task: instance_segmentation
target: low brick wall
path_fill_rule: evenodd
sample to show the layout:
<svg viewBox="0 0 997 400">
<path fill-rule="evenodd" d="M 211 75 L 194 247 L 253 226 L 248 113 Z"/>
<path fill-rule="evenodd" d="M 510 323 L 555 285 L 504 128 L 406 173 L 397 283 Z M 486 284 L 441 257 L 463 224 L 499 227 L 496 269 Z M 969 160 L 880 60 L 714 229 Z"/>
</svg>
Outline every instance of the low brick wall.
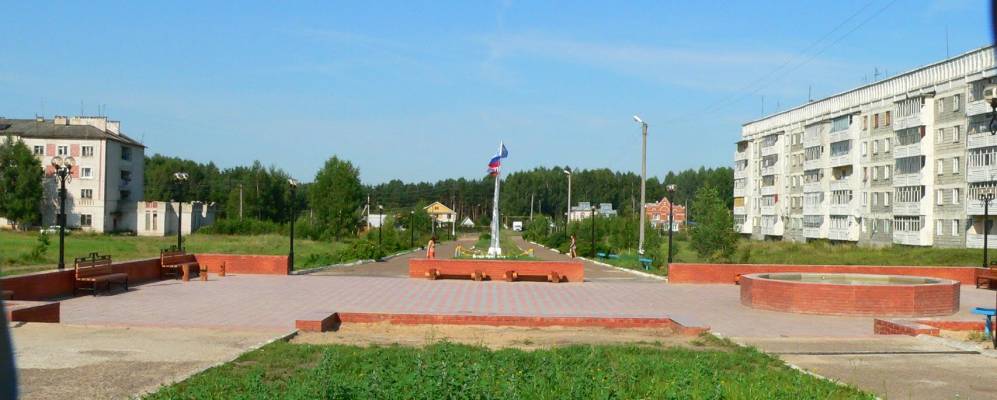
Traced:
<svg viewBox="0 0 997 400">
<path fill-rule="evenodd" d="M 56 323 L 60 322 L 60 302 L 26 301 L 3 301 L 4 305 L 7 321 L 14 322 L 33 322 Z"/>
<path fill-rule="evenodd" d="M 769 279 L 764 275 L 751 275 L 741 276 L 740 299 L 743 305 L 759 309 L 808 314 L 858 316 L 894 316 L 913 317 L 950 315 L 958 312 L 960 304 L 960 283 L 952 280 L 940 280 L 935 283 L 921 284 L 843 284 L 788 281 Z"/>
<path fill-rule="evenodd" d="M 202 267 L 207 266 L 209 273 L 218 273 L 222 263 L 226 264 L 226 274 L 250 274 L 273 275 L 286 275 L 290 274 L 289 258 L 285 255 L 273 256 L 275 255 L 250 255 L 228 254 L 199 254 L 195 255 L 196 260 Z"/>
<path fill-rule="evenodd" d="M 469 277 L 472 272 L 481 271 L 487 279 L 496 280 L 503 280 L 506 271 L 515 271 L 522 276 L 545 276 L 552 271 L 556 271 L 563 281 L 574 282 L 584 282 L 584 267 L 581 261 L 527 261 L 472 259 L 424 259 L 414 258 L 409 260 L 409 270 L 411 278 L 425 278 L 425 273 L 431 269 L 437 269 L 444 278 L 450 275 Z"/>
<path fill-rule="evenodd" d="M 668 283 L 711 284 L 734 284 L 738 275 L 773 272 L 843 273 L 918 276 L 954 280 L 967 285 L 975 285 L 975 275 L 978 268 L 972 267 L 890 266 L 832 265 L 799 265 L 777 264 L 709 264 L 687 263 L 673 263 L 669 265 Z"/>
<path fill-rule="evenodd" d="M 13 300 L 44 300 L 72 296 L 75 279 L 75 272 L 70 258 L 65 270 L 53 270 L 0 278 L 0 289 L 14 291 Z M 288 256 L 211 254 L 197 254 L 193 256 L 200 264 L 209 266 L 209 273 L 217 273 L 222 261 L 226 264 L 226 274 L 248 274 L 289 275 Z M 129 277 L 129 285 L 138 284 L 160 279 L 160 257 L 112 263 L 113 272 L 126 273 Z"/>
</svg>

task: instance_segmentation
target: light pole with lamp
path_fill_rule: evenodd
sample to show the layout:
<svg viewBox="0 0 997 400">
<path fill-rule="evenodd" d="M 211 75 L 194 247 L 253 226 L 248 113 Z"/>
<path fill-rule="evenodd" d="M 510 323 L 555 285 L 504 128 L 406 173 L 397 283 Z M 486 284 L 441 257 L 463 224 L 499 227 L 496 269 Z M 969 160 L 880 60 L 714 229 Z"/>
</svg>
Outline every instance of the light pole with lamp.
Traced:
<svg viewBox="0 0 997 400">
<path fill-rule="evenodd" d="M 596 207 L 593 205 L 591 208 L 592 227 L 591 234 L 591 244 L 592 248 L 590 254 L 593 259 L 597 258 L 596 257 Z"/>
<path fill-rule="evenodd" d="M 296 216 L 296 189 L 298 185 L 297 181 L 293 179 L 288 179 L 290 194 L 291 209 L 290 218 L 290 230 L 289 253 L 289 259 L 288 261 L 292 271 L 294 268 L 294 227 Z"/>
<path fill-rule="evenodd" d="M 666 189 L 669 194 L 669 214 L 668 237 L 668 248 L 667 261 L 669 264 L 673 261 L 672 240 L 674 225 L 674 194 L 676 190 L 676 184 L 670 184 L 666 186 Z"/>
<path fill-rule="evenodd" d="M 641 125 L 642 133 L 642 148 L 641 171 L 640 205 L 639 233 L 638 254 L 642 255 L 644 254 L 645 230 L 645 186 L 647 178 L 646 177 L 646 154 L 647 134 L 648 124 L 637 115 L 634 115 L 632 119 Z"/>
<path fill-rule="evenodd" d="M 67 195 L 66 184 L 67 180 L 71 180 L 72 170 L 75 164 L 75 160 L 71 157 L 64 158 L 58 157 L 53 157 L 51 164 L 55 170 L 55 175 L 59 182 L 58 197 L 59 195 L 60 210 L 57 218 L 57 222 L 59 226 L 59 256 L 58 269 L 65 269 L 65 257 L 64 244 L 66 224 L 67 217 L 66 216 L 65 204 Z"/>
<path fill-rule="evenodd" d="M 379 227 L 378 242 L 378 247 L 381 248 L 382 246 L 383 227 L 385 218 L 384 219 L 383 205 L 378 205 L 379 213 L 379 224 L 378 229 Z"/>
<path fill-rule="evenodd" d="M 182 172 L 176 172 L 173 176 L 176 185 L 175 196 L 178 204 L 177 221 L 177 251 L 183 251 L 182 238 L 182 201 L 183 201 L 181 192 L 182 190 L 181 185 L 185 182 L 189 180 L 189 174 Z"/>
<path fill-rule="evenodd" d="M 567 227 L 570 220 L 571 200 L 571 187 L 572 171 L 570 167 L 566 167 L 563 171 L 567 176 L 568 181 L 567 200 L 567 207 L 565 227 L 565 232 L 567 232 Z"/>
<path fill-rule="evenodd" d="M 410 248 L 414 248 L 414 232 L 415 234 L 414 225 L 414 217 L 415 211 L 411 209 L 410 214 L 409 224 L 410 236 Z"/>
<path fill-rule="evenodd" d="M 985 217 L 984 222 L 984 255 L 983 268 L 988 268 L 988 246 L 987 239 L 989 235 L 989 229 L 988 225 L 989 219 L 988 211 L 989 202 L 995 198 L 993 186 L 984 189 L 979 195 L 984 204 Z M 989 129 L 992 136 L 997 135 L 997 87 L 991 86 L 984 88 L 984 96 L 991 107 L 991 118 L 989 124 Z M 993 346 L 997 349 L 997 333 L 992 326 L 990 334 Z M 997 299 L 995 299 L 995 306 L 994 310 L 997 311 Z"/>
</svg>

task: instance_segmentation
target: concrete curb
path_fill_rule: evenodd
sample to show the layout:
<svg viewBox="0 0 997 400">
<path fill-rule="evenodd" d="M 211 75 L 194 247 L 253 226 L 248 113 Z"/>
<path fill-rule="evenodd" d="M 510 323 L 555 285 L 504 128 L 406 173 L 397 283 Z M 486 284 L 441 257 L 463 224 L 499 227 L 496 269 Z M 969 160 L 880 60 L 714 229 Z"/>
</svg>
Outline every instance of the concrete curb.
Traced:
<svg viewBox="0 0 997 400">
<path fill-rule="evenodd" d="M 922 334 L 916 336 L 916 338 L 936 344 L 938 344 L 958 350 L 967 351 L 974 351 L 983 356 L 997 359 L 997 350 L 987 349 L 978 344 L 952 339 Z"/>
<path fill-rule="evenodd" d="M 620 267 L 583 257 L 576 257 L 602 266 L 603 266 L 622 271 L 653 279 L 660 280 L 667 282 L 668 281 L 667 277 L 661 276 L 627 268 Z M 532 241 L 526 240 L 526 242 L 560 254 L 558 250 L 550 248 L 544 245 Z"/>
<path fill-rule="evenodd" d="M 348 267 L 377 262 L 379 260 L 371 259 L 366 259 L 362 260 L 359 260 L 348 263 L 335 264 L 326 266 L 317 267 L 301 270 L 296 270 L 291 272 L 291 275 L 304 275 L 342 267 Z M 383 260 L 387 260 L 421 250 L 422 249 L 412 249 L 401 251 L 387 256 L 381 259 Z"/>
<path fill-rule="evenodd" d="M 224 365 L 234 361 L 246 353 L 257 350 L 276 341 L 287 341 L 294 337 L 298 334 L 298 330 L 294 329 L 286 333 L 254 345 L 226 360 L 220 361 L 202 368 L 192 371 L 188 374 L 183 375 L 162 384 L 142 390 L 135 398 L 141 398 L 149 394 L 152 394 L 166 387 L 183 381 L 191 377 L 206 371 L 210 369 Z"/>
</svg>

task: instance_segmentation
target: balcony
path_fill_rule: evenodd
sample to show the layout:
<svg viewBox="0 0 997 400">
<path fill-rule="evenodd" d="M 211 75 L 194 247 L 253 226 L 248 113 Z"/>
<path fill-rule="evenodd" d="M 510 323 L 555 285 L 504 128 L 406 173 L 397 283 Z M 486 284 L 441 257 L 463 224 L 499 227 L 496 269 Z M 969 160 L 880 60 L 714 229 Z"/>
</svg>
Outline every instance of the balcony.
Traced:
<svg viewBox="0 0 997 400">
<path fill-rule="evenodd" d="M 854 179 L 850 177 L 844 178 L 835 180 L 831 180 L 829 184 L 830 188 L 829 189 L 830 191 L 847 190 L 852 190 L 856 189 L 853 186 Z"/>
<path fill-rule="evenodd" d="M 854 137 L 854 131 L 851 129 L 842 130 L 830 133 L 828 142 L 833 143 L 841 141 L 853 139 Z"/>
<path fill-rule="evenodd" d="M 973 166 L 971 165 L 967 167 L 967 182 L 985 182 L 997 180 L 997 165 L 983 166 Z"/>
<path fill-rule="evenodd" d="M 734 159 L 735 161 L 744 160 L 748 159 L 748 156 L 749 152 L 747 151 L 735 151 L 734 155 Z"/>
<path fill-rule="evenodd" d="M 733 193 L 734 197 L 745 197 L 747 191 L 746 189 L 742 187 L 743 188 L 735 188 L 733 189 Z"/>
<path fill-rule="evenodd" d="M 765 195 L 773 195 L 777 193 L 778 187 L 774 185 L 772 186 L 764 186 L 760 188 L 760 194 L 764 196 Z"/>
<path fill-rule="evenodd" d="M 983 216 L 985 211 L 983 202 L 975 198 L 966 198 L 966 215 L 976 215 Z M 997 214 L 997 201 L 991 201 L 989 207 L 988 213 L 992 216 Z"/>
<path fill-rule="evenodd" d="M 910 186 L 921 185 L 923 181 L 923 174 L 920 172 L 916 173 L 906 174 L 897 174 L 892 177 L 892 183 L 894 187 L 906 186 Z"/>
<path fill-rule="evenodd" d="M 992 135 L 988 132 L 981 132 L 979 133 L 974 133 L 967 135 L 967 148 L 971 149 L 975 148 L 979 148 L 997 146 L 997 135 Z"/>
<path fill-rule="evenodd" d="M 920 142 L 912 144 L 906 145 L 896 145 L 893 149 L 894 158 L 901 158 L 915 156 L 919 156 L 923 155 L 922 147 Z"/>
<path fill-rule="evenodd" d="M 817 169 L 826 167 L 826 159 L 822 158 L 811 160 L 804 160 L 804 169 L 806 170 Z"/>
<path fill-rule="evenodd" d="M 746 169 L 735 169 L 734 172 L 734 177 L 735 179 L 746 178 L 748 170 Z"/>
<path fill-rule="evenodd" d="M 822 237 L 821 232 L 821 228 L 819 227 L 804 227 L 803 230 L 803 236 L 807 238 L 820 238 Z"/>
<path fill-rule="evenodd" d="M 761 232 L 763 235 L 774 236 L 783 236 L 783 230 L 781 224 L 778 224 L 774 226 L 761 226 Z"/>
<path fill-rule="evenodd" d="M 832 240 L 843 241 L 858 241 L 859 231 L 853 227 L 841 228 L 835 228 L 831 227 L 828 232 L 828 239 Z"/>
<path fill-rule="evenodd" d="M 978 233 L 968 233 L 966 236 L 966 248 L 973 248 L 982 249 L 985 235 Z M 997 248 L 997 234 L 990 234 L 986 235 L 987 247 L 991 249 Z"/>
<path fill-rule="evenodd" d="M 892 203 L 892 211 L 894 215 L 922 215 L 926 214 L 926 209 L 928 202 L 923 199 L 921 201 L 913 202 L 896 202 Z"/>
<path fill-rule="evenodd" d="M 923 239 L 920 231 L 893 231 L 893 242 L 896 244 L 920 246 L 929 245 L 928 241 Z"/>
<path fill-rule="evenodd" d="M 984 114 L 991 112 L 991 108 L 989 104 L 984 100 L 979 100 L 975 101 L 967 102 L 965 109 L 967 117 Z"/>
<path fill-rule="evenodd" d="M 850 201 L 850 202 L 842 204 L 833 204 L 829 205 L 828 209 L 829 215 L 849 215 L 858 214 L 858 210 L 855 204 L 854 200 Z"/>
<path fill-rule="evenodd" d="M 843 154 L 835 155 L 831 155 L 829 162 L 829 166 L 834 167 L 856 164 L 856 152 L 852 151 L 848 152 Z"/>
<path fill-rule="evenodd" d="M 777 154 L 780 152 L 781 147 L 777 141 L 776 144 L 769 146 L 765 146 L 761 147 L 760 152 L 762 157 Z"/>
<path fill-rule="evenodd" d="M 807 182 L 803 184 L 803 191 L 812 193 L 813 192 L 820 192 L 824 191 L 822 182 Z"/>
<path fill-rule="evenodd" d="M 746 207 L 742 206 L 734 206 L 733 209 L 733 214 L 736 215 L 745 215 L 747 214 L 746 209 Z"/>
<path fill-rule="evenodd" d="M 822 144 L 821 135 L 818 130 L 818 132 L 812 133 L 808 132 L 804 134 L 803 145 L 805 147 L 809 147 L 818 146 Z"/>
<path fill-rule="evenodd" d="M 760 209 L 760 214 L 763 215 L 775 215 L 777 211 L 777 206 L 773 205 L 769 206 L 761 206 Z"/>
<path fill-rule="evenodd" d="M 751 234 L 752 232 L 752 227 L 751 222 L 746 221 L 746 222 L 739 224 L 735 224 L 735 231 L 742 234 Z"/>
<path fill-rule="evenodd" d="M 920 113 L 912 115 L 903 117 L 898 117 L 894 118 L 893 123 L 893 130 L 896 131 L 909 128 L 925 125 L 925 124 Z"/>
<path fill-rule="evenodd" d="M 804 204 L 803 209 L 803 215 L 824 215 L 827 211 L 827 207 L 822 203 L 814 205 L 810 204 Z"/>
<path fill-rule="evenodd" d="M 75 199 L 75 205 L 80 206 L 92 206 L 96 203 L 95 202 L 92 198 L 79 198 Z"/>
</svg>

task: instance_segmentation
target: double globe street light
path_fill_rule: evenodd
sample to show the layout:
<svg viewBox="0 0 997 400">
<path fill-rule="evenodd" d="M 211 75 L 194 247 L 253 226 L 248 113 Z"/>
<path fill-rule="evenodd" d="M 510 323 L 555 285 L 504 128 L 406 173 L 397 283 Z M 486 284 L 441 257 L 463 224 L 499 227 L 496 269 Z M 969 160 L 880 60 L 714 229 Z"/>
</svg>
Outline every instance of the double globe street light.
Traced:
<svg viewBox="0 0 997 400">
<path fill-rule="evenodd" d="M 58 269 L 65 269 L 64 244 L 66 224 L 66 214 L 65 205 L 67 193 L 66 188 L 67 180 L 71 180 L 72 170 L 76 163 L 72 157 L 63 158 L 56 156 L 51 161 L 51 165 L 53 166 L 55 175 L 59 182 L 59 187 L 58 191 L 60 207 L 57 222 L 59 226 L 59 256 Z"/>
</svg>

